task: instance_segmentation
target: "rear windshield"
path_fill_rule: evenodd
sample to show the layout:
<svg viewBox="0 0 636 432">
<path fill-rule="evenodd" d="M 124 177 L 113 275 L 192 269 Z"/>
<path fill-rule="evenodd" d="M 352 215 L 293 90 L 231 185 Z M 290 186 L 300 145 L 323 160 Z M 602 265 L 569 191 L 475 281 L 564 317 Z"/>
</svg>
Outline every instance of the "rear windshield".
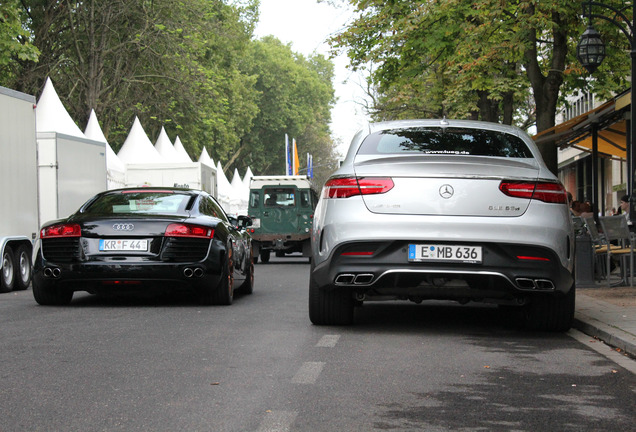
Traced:
<svg viewBox="0 0 636 432">
<path fill-rule="evenodd" d="M 496 131 L 465 128 L 404 128 L 377 132 L 368 136 L 361 145 L 358 154 L 397 154 L 412 153 L 432 155 L 464 155 L 489 156 L 515 158 L 533 158 L 532 153 L 522 139 L 516 136 Z"/>
<path fill-rule="evenodd" d="M 265 207 L 295 207 L 295 188 L 265 188 L 263 191 L 264 199 L 264 203 Z"/>
<path fill-rule="evenodd" d="M 100 197 L 88 206 L 84 211 L 85 214 L 113 215 L 118 214 L 166 214 L 170 215 L 177 214 L 182 215 L 187 214 L 186 209 L 193 196 L 189 194 L 159 192 L 155 191 L 142 191 L 140 192 L 118 192 L 106 194 Z"/>
</svg>

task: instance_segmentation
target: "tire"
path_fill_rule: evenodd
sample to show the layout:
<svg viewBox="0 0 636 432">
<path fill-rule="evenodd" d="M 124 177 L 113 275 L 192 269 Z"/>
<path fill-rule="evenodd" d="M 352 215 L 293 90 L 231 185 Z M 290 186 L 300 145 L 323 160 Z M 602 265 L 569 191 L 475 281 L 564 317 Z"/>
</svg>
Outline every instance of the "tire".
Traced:
<svg viewBox="0 0 636 432">
<path fill-rule="evenodd" d="M 268 263 L 270 259 L 270 250 L 261 250 L 260 254 L 260 258 L 263 263 Z"/>
<path fill-rule="evenodd" d="M 4 292 L 4 293 L 12 291 L 14 288 L 16 276 L 16 269 L 15 258 L 11 246 L 6 245 L 4 249 L 1 260 L 1 265 L 0 292 Z"/>
<path fill-rule="evenodd" d="M 65 290 L 60 287 L 50 286 L 46 287 L 42 286 L 33 279 L 33 292 L 34 298 L 38 304 L 46 306 L 61 306 L 70 304 L 73 296 L 73 291 Z"/>
<path fill-rule="evenodd" d="M 523 315 L 523 320 L 525 328 L 529 330 L 556 332 L 564 332 L 570 329 L 572 324 L 575 310 L 575 302 L 576 292 L 574 283 L 568 293 L 563 295 L 538 296 L 534 297 L 528 305 L 524 306 Z"/>
<path fill-rule="evenodd" d="M 250 247 L 250 254 L 249 258 L 245 262 L 247 268 L 245 272 L 246 279 L 239 288 L 241 292 L 248 295 L 253 293 L 254 285 L 254 267 L 255 259 L 252 255 L 252 251 Z"/>
<path fill-rule="evenodd" d="M 309 296 L 309 317 L 311 322 L 315 325 L 349 325 L 353 324 L 354 304 L 352 294 L 350 290 L 345 288 L 329 289 L 319 289 L 310 277 Z"/>
<path fill-rule="evenodd" d="M 285 253 L 282 251 L 276 251 L 275 256 L 281 258 L 281 257 L 285 257 Z"/>
<path fill-rule="evenodd" d="M 32 275 L 32 267 L 31 254 L 29 248 L 22 244 L 18 249 L 15 256 L 16 270 L 16 275 L 14 289 L 17 290 L 26 290 L 31 283 Z"/>
</svg>

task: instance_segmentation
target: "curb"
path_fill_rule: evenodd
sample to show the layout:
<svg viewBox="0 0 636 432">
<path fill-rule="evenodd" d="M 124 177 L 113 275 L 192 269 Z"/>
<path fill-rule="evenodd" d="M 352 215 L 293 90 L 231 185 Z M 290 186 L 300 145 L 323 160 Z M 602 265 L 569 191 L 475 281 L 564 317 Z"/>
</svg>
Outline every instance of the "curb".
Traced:
<svg viewBox="0 0 636 432">
<path fill-rule="evenodd" d="M 631 356 L 636 358 L 636 338 L 628 333 L 620 329 L 603 323 L 577 310 L 573 323 L 574 328 L 588 335 L 599 339 L 611 346 L 619 349 Z"/>
</svg>

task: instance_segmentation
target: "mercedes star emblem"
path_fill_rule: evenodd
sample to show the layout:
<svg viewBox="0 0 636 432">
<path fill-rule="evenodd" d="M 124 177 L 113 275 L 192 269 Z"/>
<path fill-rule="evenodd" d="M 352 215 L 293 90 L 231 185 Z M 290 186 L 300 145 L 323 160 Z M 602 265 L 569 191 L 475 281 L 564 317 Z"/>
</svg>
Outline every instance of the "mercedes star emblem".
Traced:
<svg viewBox="0 0 636 432">
<path fill-rule="evenodd" d="M 454 190 L 452 186 L 448 184 L 445 184 L 440 187 L 439 192 L 440 196 L 445 199 L 447 199 L 451 198 L 454 194 Z"/>
</svg>

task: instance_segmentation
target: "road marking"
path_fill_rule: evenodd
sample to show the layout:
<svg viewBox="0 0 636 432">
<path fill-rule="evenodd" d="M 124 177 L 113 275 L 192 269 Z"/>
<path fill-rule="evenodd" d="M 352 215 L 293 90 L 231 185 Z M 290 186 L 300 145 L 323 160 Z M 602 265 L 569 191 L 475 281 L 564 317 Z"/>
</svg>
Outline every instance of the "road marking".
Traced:
<svg viewBox="0 0 636 432">
<path fill-rule="evenodd" d="M 267 413 L 256 432 L 286 432 L 291 430 L 291 426 L 295 420 L 298 413 L 291 411 L 272 411 Z"/>
<path fill-rule="evenodd" d="M 292 379 L 292 383 L 299 384 L 313 384 L 315 383 L 323 368 L 325 363 L 323 362 L 305 362 L 294 376 Z"/>
<path fill-rule="evenodd" d="M 338 341 L 339 341 L 340 335 L 324 335 L 319 341 L 316 345 L 316 347 L 323 347 L 334 348 Z"/>
</svg>

